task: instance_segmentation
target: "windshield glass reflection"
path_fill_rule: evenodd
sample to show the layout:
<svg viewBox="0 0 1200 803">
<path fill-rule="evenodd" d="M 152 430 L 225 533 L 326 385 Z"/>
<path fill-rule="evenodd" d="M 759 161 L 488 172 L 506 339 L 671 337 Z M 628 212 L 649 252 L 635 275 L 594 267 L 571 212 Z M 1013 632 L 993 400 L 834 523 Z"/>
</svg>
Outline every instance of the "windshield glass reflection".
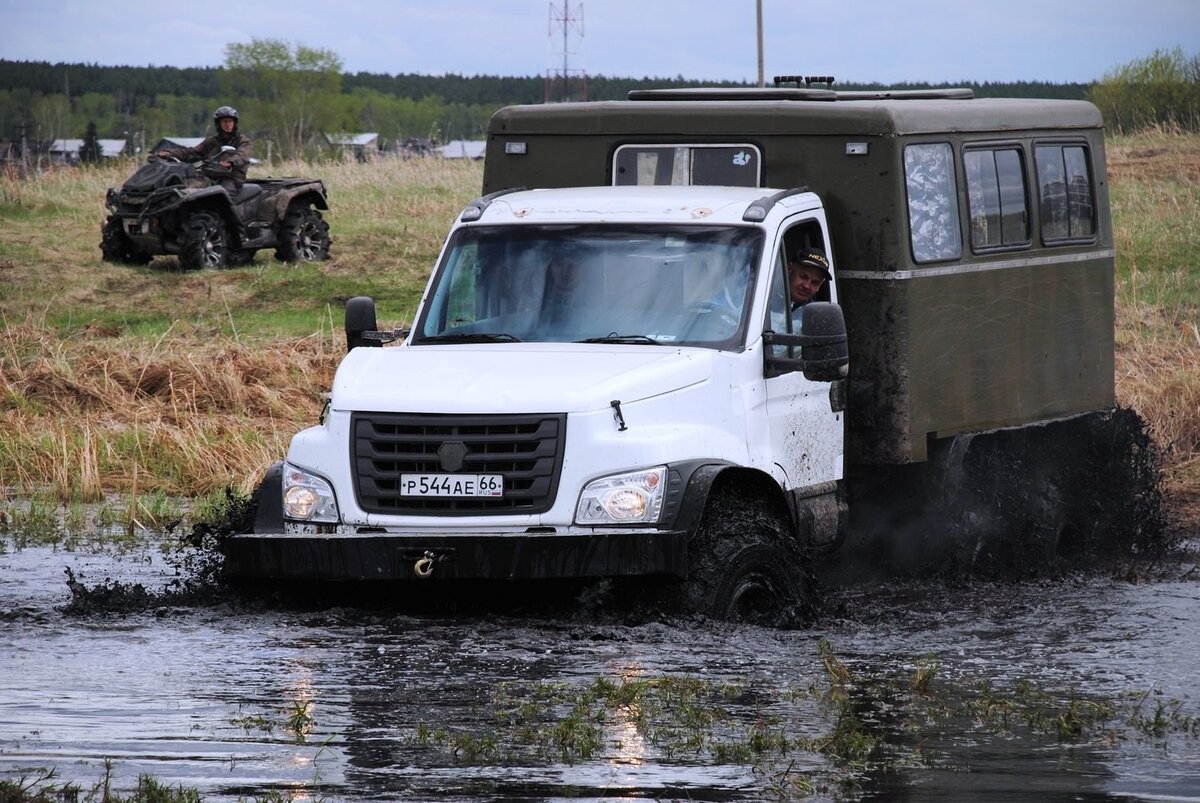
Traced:
<svg viewBox="0 0 1200 803">
<path fill-rule="evenodd" d="M 673 226 L 508 226 L 459 229 L 443 259 L 431 295 L 414 332 L 412 345 L 463 342 L 598 342 L 695 346 L 731 350 L 742 349 L 750 298 L 752 268 L 761 253 L 762 233 L 753 227 Z"/>
</svg>

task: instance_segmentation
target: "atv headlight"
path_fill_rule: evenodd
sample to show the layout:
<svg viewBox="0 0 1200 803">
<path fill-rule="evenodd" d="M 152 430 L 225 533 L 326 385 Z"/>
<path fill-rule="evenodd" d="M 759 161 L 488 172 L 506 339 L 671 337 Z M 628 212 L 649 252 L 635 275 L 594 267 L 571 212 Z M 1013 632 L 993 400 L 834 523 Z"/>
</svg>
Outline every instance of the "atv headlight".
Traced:
<svg viewBox="0 0 1200 803">
<path fill-rule="evenodd" d="M 331 485 L 324 479 L 285 462 L 282 480 L 283 484 L 282 495 L 284 516 L 289 519 L 305 521 L 335 523 L 339 521 L 339 514 L 335 496 Z"/>
<path fill-rule="evenodd" d="M 656 522 L 660 516 L 666 484 L 666 469 L 664 465 L 648 469 L 604 477 L 590 482 L 581 493 L 575 517 L 576 524 L 585 525 L 622 524 Z"/>
</svg>

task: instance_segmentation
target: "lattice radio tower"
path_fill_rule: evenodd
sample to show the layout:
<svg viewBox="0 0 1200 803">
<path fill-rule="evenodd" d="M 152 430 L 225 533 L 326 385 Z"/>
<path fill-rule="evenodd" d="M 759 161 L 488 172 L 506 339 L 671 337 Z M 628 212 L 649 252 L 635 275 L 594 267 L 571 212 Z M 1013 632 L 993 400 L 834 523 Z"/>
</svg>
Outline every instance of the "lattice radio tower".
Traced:
<svg viewBox="0 0 1200 803">
<path fill-rule="evenodd" d="M 549 103 L 587 100 L 587 73 L 583 68 L 569 66 L 571 57 L 579 55 L 584 31 L 583 2 L 573 3 L 568 0 L 563 0 L 561 9 L 553 1 L 549 5 L 548 30 L 552 66 L 547 68 L 545 79 L 544 102 Z M 572 35 L 577 39 L 577 46 L 572 50 Z"/>
</svg>

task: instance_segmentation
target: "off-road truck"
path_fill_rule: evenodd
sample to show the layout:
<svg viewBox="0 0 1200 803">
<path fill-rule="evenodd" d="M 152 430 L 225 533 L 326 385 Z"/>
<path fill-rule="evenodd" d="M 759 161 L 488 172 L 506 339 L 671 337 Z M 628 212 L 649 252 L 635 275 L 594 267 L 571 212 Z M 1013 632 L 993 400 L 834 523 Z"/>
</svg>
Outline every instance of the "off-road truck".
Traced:
<svg viewBox="0 0 1200 803">
<path fill-rule="evenodd" d="M 191 163 L 151 156 L 119 189 L 110 187 L 105 198 L 109 214 L 103 226 L 100 247 L 104 260 L 126 264 L 145 264 L 158 255 L 177 255 L 183 269 L 233 266 L 249 263 L 258 249 L 275 248 L 275 258 L 287 262 L 328 260 L 331 243 L 329 228 L 320 211 L 329 209 L 324 182 L 307 178 L 265 178 L 246 183 L 232 196 L 217 182 L 228 173 L 213 163 Z"/>
<path fill-rule="evenodd" d="M 348 347 L 319 423 L 295 435 L 285 458 L 262 481 L 255 531 L 227 539 L 227 567 L 233 576 L 257 580 L 423 583 L 429 589 L 469 579 L 629 578 L 670 592 L 685 608 L 731 618 L 770 616 L 800 604 L 814 553 L 833 550 L 970 570 L 1012 558 L 1036 567 L 1065 553 L 1119 549 L 1154 535 L 1157 512 L 1151 450 L 1135 416 L 1114 405 L 1114 250 L 1100 113 L 1086 101 L 975 99 L 969 91 L 850 93 L 782 86 L 774 88 L 639 92 L 627 101 L 508 107 L 491 118 L 482 195 L 455 220 L 408 333 L 379 329 L 371 299 L 352 299 L 345 316 Z M 799 248 L 818 248 L 829 257 L 831 278 L 798 324 L 789 313 L 786 259 Z"/>
</svg>

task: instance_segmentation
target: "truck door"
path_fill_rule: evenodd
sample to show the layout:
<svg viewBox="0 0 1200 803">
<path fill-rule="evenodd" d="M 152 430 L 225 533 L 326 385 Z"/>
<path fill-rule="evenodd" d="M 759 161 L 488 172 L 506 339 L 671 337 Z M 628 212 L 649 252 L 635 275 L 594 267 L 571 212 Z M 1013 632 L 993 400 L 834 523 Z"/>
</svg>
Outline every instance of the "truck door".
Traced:
<svg viewBox="0 0 1200 803">
<path fill-rule="evenodd" d="M 830 397 L 831 383 L 810 381 L 797 369 L 766 378 L 766 404 L 768 416 L 768 435 L 775 462 L 786 476 L 788 489 L 803 489 L 842 479 L 844 431 L 843 413 L 833 411 Z M 802 309 L 794 310 L 788 279 L 788 255 L 803 249 L 816 248 L 828 256 L 830 252 L 821 222 L 810 218 L 791 225 L 779 239 L 773 259 L 767 319 L 764 328 L 782 332 L 799 332 Z M 836 301 L 836 281 L 827 280 L 813 300 Z M 778 350 L 776 356 L 800 356 L 798 346 L 791 355 L 787 346 L 765 346 Z"/>
</svg>

